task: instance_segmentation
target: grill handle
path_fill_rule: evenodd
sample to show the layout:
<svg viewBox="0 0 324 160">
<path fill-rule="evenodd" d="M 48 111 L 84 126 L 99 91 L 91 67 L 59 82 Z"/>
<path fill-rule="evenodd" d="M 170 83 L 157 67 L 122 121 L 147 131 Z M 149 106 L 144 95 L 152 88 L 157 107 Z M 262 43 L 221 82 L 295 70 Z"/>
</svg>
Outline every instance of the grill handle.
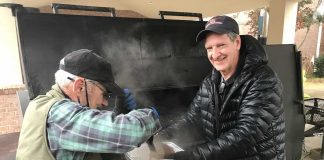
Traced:
<svg viewBox="0 0 324 160">
<path fill-rule="evenodd" d="M 201 13 L 197 13 L 183 12 L 166 11 L 159 11 L 159 15 L 161 16 L 161 19 L 165 19 L 164 17 L 165 15 L 172 16 L 179 16 L 194 17 L 198 17 L 200 21 L 203 21 L 202 15 Z"/>
<path fill-rule="evenodd" d="M 54 14 L 58 14 L 58 10 L 61 9 L 75 10 L 88 11 L 106 12 L 110 12 L 112 17 L 116 17 L 115 10 L 115 8 L 107 7 L 103 7 L 89 6 L 73 5 L 68 4 L 64 4 L 52 3 L 51 8 L 52 6 L 53 12 Z"/>
</svg>

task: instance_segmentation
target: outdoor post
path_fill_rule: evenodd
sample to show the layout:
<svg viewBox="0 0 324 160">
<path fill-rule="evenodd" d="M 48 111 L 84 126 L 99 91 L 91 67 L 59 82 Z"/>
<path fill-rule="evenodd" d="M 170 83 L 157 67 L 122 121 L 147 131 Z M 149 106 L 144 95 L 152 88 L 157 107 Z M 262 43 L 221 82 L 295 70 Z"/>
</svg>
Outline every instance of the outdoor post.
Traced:
<svg viewBox="0 0 324 160">
<path fill-rule="evenodd" d="M 321 38 L 322 36 L 322 23 L 323 25 L 322 21 L 319 21 L 318 37 L 317 38 L 316 53 L 315 59 L 316 58 L 318 58 L 320 53 Z M 323 16 L 324 14 L 324 5 L 322 1 L 321 3 L 317 9 L 316 10 L 317 14 L 321 16 Z"/>
</svg>

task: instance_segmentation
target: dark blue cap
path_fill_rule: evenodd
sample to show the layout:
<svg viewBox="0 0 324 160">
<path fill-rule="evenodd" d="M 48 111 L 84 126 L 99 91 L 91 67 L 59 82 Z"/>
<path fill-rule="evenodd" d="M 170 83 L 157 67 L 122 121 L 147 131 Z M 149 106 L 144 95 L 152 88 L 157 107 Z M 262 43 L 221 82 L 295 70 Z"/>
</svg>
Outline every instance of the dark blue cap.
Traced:
<svg viewBox="0 0 324 160">
<path fill-rule="evenodd" d="M 214 32 L 214 33 L 223 34 L 231 32 L 235 33 L 239 35 L 239 29 L 238 24 L 233 18 L 226 16 L 215 16 L 208 21 L 205 26 L 205 29 L 199 32 L 196 38 L 196 42 L 198 42 L 206 38 L 207 33 Z"/>
</svg>

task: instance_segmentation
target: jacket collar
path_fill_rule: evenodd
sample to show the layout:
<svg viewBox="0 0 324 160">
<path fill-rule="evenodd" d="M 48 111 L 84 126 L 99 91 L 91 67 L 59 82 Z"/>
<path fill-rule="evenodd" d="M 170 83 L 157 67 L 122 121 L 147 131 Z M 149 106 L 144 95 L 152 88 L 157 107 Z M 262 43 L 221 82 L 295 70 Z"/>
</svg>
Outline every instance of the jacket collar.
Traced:
<svg viewBox="0 0 324 160">
<path fill-rule="evenodd" d="M 60 98 L 66 98 L 64 95 L 64 94 L 58 85 L 59 84 L 55 84 L 51 87 L 53 88 L 45 94 L 48 96 Z"/>
<path fill-rule="evenodd" d="M 249 35 L 241 35 L 241 45 L 240 54 L 243 53 L 245 53 L 246 57 L 245 59 L 245 63 L 243 67 L 242 72 L 250 72 L 256 69 L 257 67 L 268 63 L 268 58 L 265 51 L 263 46 L 253 37 Z"/>
</svg>

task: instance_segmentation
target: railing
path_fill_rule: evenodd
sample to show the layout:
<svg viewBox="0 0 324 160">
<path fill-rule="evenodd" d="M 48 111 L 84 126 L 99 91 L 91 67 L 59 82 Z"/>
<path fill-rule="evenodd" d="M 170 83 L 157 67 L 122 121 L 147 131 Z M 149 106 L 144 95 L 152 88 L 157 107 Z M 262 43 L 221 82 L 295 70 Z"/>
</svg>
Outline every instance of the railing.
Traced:
<svg viewBox="0 0 324 160">
<path fill-rule="evenodd" d="M 306 123 L 309 124 L 313 125 L 315 126 L 311 128 L 304 132 L 304 136 L 307 137 L 313 136 L 316 133 L 323 133 L 324 131 L 324 99 L 318 98 L 310 98 L 312 99 L 308 99 L 304 100 L 305 114 Z M 322 138 L 322 144 L 321 148 L 320 157 L 321 160 L 324 159 L 324 138 Z"/>
</svg>

